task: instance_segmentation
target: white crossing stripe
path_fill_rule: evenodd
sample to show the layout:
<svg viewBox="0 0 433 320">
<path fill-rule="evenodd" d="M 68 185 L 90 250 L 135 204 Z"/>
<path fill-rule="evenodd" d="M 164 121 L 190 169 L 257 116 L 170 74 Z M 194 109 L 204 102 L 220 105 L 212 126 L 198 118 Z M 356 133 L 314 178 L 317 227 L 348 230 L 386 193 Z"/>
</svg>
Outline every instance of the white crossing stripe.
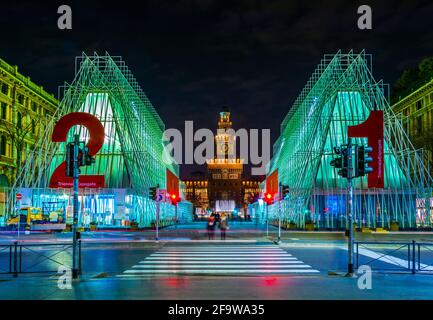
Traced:
<svg viewBox="0 0 433 320">
<path fill-rule="evenodd" d="M 253 262 L 257 265 L 269 265 L 270 262 L 275 262 L 275 260 L 260 260 L 238 261 L 228 261 L 227 262 L 225 258 L 224 261 L 220 261 L 206 260 L 206 263 L 212 263 L 212 265 L 221 264 L 229 265 L 234 264 L 250 264 Z M 190 265 L 195 265 L 198 263 L 194 260 L 183 260 L 181 261 L 177 260 L 163 261 L 157 260 L 147 260 L 146 261 L 142 261 L 138 262 L 141 264 L 158 265 L 163 264 L 167 265 L 174 264 Z M 295 258 L 291 258 L 291 260 L 280 260 L 280 265 L 286 264 L 290 264 L 303 263 L 303 262 Z"/>
<path fill-rule="evenodd" d="M 224 254 L 220 253 L 210 254 L 161 254 L 157 253 L 152 256 L 159 257 L 175 257 L 173 258 L 180 257 L 257 257 L 257 254 Z M 288 255 L 284 254 L 263 254 L 267 257 L 272 257 L 270 258 L 279 257 L 285 257 Z"/>
<path fill-rule="evenodd" d="M 180 247 L 167 246 L 160 249 L 121 274 L 116 276 L 127 278 L 143 275 L 182 274 L 206 274 L 210 275 L 214 274 L 241 275 L 246 274 L 250 275 L 271 274 L 316 274 L 321 273 L 309 265 L 299 260 L 280 248 L 272 245 L 222 245 L 187 245 Z"/>
<path fill-rule="evenodd" d="M 253 258 L 241 257 L 233 257 L 229 259 L 226 257 L 213 257 L 210 259 L 206 259 L 207 260 L 205 261 L 219 260 L 223 260 L 225 261 L 230 260 L 234 261 L 235 260 L 241 260 L 243 261 L 248 260 L 252 262 L 257 261 L 272 261 L 276 262 L 280 260 L 294 260 L 297 258 L 291 257 L 282 257 L 278 258 L 266 257 L 257 257 Z M 146 258 L 146 259 L 151 260 L 158 260 L 162 261 L 171 260 L 180 260 L 185 261 L 189 260 L 194 261 L 194 260 L 199 261 L 204 261 L 205 259 L 203 257 L 157 257 L 151 256 Z"/>
<path fill-rule="evenodd" d="M 132 268 L 144 269 L 149 268 L 178 268 L 189 267 L 193 267 L 196 265 L 187 265 L 183 264 L 181 265 L 167 265 L 163 264 L 161 265 L 134 265 Z M 269 269 L 293 268 L 309 268 L 310 266 L 300 263 L 302 264 L 292 264 L 273 266 L 275 265 L 254 265 L 257 267 Z M 244 267 L 246 266 L 233 265 L 229 265 L 231 266 L 225 266 L 225 268 L 232 269 L 246 268 Z M 215 267 L 215 265 L 211 264 L 200 264 L 200 267 L 203 268 Z"/>
</svg>

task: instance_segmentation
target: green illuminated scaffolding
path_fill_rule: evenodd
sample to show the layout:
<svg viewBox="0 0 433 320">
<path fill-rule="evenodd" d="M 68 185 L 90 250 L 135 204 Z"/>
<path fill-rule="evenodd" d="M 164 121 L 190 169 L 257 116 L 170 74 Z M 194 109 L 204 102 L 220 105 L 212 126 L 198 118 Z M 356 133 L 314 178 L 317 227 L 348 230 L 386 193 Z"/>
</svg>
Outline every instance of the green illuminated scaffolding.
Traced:
<svg viewBox="0 0 433 320">
<path fill-rule="evenodd" d="M 105 175 L 105 187 L 113 192 L 114 189 L 128 189 L 128 200 L 137 220 L 141 226 L 149 226 L 154 219 L 155 203 L 148 198 L 149 187 L 159 185 L 161 189 L 166 187 L 166 169 L 171 170 L 175 175 L 179 175 L 178 165 L 166 154 L 162 138 L 165 127 L 158 114 L 121 57 L 106 55 L 83 55 L 76 58 L 75 78 L 71 84 L 65 83 L 60 89 L 59 96 L 63 97 L 54 116 L 36 143 L 34 150 L 28 157 L 13 190 L 23 187 L 47 191 L 49 180 L 53 172 L 65 158 L 65 143 L 52 143 L 51 138 L 53 128 L 58 119 L 71 112 L 87 112 L 94 115 L 102 122 L 105 132 L 104 145 L 96 156 L 96 162 L 91 166 L 81 168 L 81 174 L 91 175 L 96 174 Z M 84 126 L 76 126 L 68 132 L 68 141 L 73 141 L 73 134 L 79 134 L 82 141 L 88 141 L 88 133 Z M 95 190 L 87 190 L 88 193 L 95 193 Z M 168 207 L 167 212 L 173 210 Z"/>
<path fill-rule="evenodd" d="M 307 222 L 314 223 L 320 228 L 344 228 L 346 223 L 346 179 L 342 179 L 330 165 L 334 147 L 347 142 L 347 127 L 358 124 L 366 120 L 371 110 L 383 110 L 385 119 L 385 189 L 367 189 L 367 177 L 355 179 L 355 218 L 358 226 L 388 228 L 393 222 L 405 229 L 432 225 L 432 180 L 424 164 L 422 150 L 415 150 L 401 124 L 401 115 L 394 114 L 388 102 L 388 86 L 373 79 L 371 56 L 364 52 L 356 53 L 350 52 L 346 54 L 339 52 L 334 55 L 325 55 L 285 118 L 281 125 L 281 134 L 274 146 L 274 155 L 269 165 L 269 174 L 278 169 L 279 181 L 290 188 L 289 198 L 270 207 L 270 215 L 275 220 L 280 213 L 285 224 L 303 228 Z M 352 142 L 366 145 L 368 140 L 356 137 Z"/>
</svg>

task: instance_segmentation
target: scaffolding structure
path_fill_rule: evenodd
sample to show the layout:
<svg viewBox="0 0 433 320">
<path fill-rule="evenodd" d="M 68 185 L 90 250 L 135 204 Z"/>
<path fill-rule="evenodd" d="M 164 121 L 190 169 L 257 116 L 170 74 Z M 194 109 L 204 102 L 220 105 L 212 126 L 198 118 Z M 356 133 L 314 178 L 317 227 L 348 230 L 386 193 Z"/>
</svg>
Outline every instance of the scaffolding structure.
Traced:
<svg viewBox="0 0 433 320">
<path fill-rule="evenodd" d="M 372 57 L 363 51 L 359 53 L 344 53 L 340 51 L 334 55 L 325 55 L 291 108 L 281 125 L 281 134 L 274 145 L 273 156 L 268 168 L 269 175 L 278 169 L 278 179 L 281 184 L 289 186 L 290 192 L 288 198 L 269 208 L 270 219 L 276 219 L 280 214 L 284 224 L 304 228 L 306 223 L 313 222 L 320 228 L 346 228 L 346 179 L 341 178 L 330 164 L 333 156 L 333 148 L 347 143 L 347 128 L 365 121 L 368 117 L 371 110 L 384 110 L 384 131 L 385 187 L 381 189 L 368 189 L 367 177 L 354 179 L 354 215 L 357 226 L 389 228 L 392 223 L 398 223 L 400 228 L 432 227 L 432 179 L 424 163 L 423 153 L 414 148 L 403 127 L 401 116 L 394 114 L 389 104 L 389 87 L 381 81 L 375 81 L 372 74 Z M 367 138 L 352 138 L 353 143 L 367 145 Z"/>
<path fill-rule="evenodd" d="M 155 218 L 155 202 L 149 199 L 149 188 L 159 185 L 160 189 L 166 187 L 166 169 L 179 176 L 178 164 L 166 153 L 162 139 L 165 128 L 164 124 L 122 58 L 117 56 L 103 55 L 88 55 L 84 53 L 75 60 L 75 77 L 71 84 L 66 83 L 59 88 L 59 97 L 62 97 L 59 107 L 36 143 L 33 151 L 28 155 L 24 166 L 11 190 L 11 194 L 23 188 L 34 190 L 36 199 L 44 194 L 53 201 L 52 196 L 69 195 L 70 189 L 48 189 L 49 181 L 54 171 L 65 159 L 65 151 L 66 143 L 56 143 L 51 141 L 51 135 L 58 120 L 63 116 L 72 112 L 87 112 L 97 117 L 102 123 L 105 133 L 103 146 L 96 155 L 96 161 L 93 165 L 81 168 L 81 175 L 104 175 L 106 189 L 102 190 L 81 189 L 79 194 L 92 196 L 99 192 L 99 196 L 114 194 L 116 189 L 127 190 L 131 219 L 138 222 L 141 227 L 149 226 Z M 72 141 L 74 134 L 78 134 L 81 141 L 87 141 L 90 135 L 84 126 L 76 126 L 68 132 L 68 141 Z M 12 208 L 16 197 L 9 195 L 9 208 Z M 167 212 L 175 211 L 168 208 Z"/>
</svg>

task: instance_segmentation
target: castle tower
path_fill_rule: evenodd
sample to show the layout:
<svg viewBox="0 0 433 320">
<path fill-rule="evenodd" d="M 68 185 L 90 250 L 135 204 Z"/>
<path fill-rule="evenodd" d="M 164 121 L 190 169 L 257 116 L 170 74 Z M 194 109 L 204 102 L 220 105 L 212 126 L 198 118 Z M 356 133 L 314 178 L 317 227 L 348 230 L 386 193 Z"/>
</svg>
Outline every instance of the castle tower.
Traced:
<svg viewBox="0 0 433 320">
<path fill-rule="evenodd" d="M 211 208 L 218 212 L 223 212 L 230 214 L 234 211 L 242 206 L 242 184 L 243 160 L 236 157 L 235 142 L 236 137 L 233 132 L 226 132 L 231 129 L 232 123 L 230 117 L 230 113 L 227 109 L 219 113 L 220 115 L 218 122 L 217 135 L 215 136 L 216 152 L 214 159 L 207 160 L 207 165 L 209 181 L 208 188 L 209 204 Z"/>
</svg>

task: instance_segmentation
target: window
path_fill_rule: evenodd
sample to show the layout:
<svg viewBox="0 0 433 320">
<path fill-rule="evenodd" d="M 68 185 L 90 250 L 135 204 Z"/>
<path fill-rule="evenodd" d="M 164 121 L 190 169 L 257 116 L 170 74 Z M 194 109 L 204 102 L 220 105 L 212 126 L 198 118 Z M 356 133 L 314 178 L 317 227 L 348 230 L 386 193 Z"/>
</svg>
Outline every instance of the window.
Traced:
<svg viewBox="0 0 433 320">
<path fill-rule="evenodd" d="M 2 155 L 6 155 L 6 138 L 5 136 L 1 136 L 0 139 L 0 154 Z"/>
<path fill-rule="evenodd" d="M 31 120 L 32 133 L 35 134 L 36 134 L 36 124 L 34 119 Z"/>
<path fill-rule="evenodd" d="M 9 87 L 6 83 L 2 83 L 1 86 L 1 92 L 6 95 L 8 95 Z"/>
<path fill-rule="evenodd" d="M 421 109 L 422 107 L 422 100 L 418 100 L 416 103 L 416 109 L 417 111 Z"/>
<path fill-rule="evenodd" d="M 422 117 L 420 116 L 416 118 L 416 132 L 417 134 L 421 134 L 423 130 L 421 129 L 423 129 L 422 126 Z"/>
<path fill-rule="evenodd" d="M 33 112 L 36 112 L 37 110 L 37 106 L 36 102 L 32 101 L 31 104 L 31 108 Z"/>
<path fill-rule="evenodd" d="M 17 126 L 18 128 L 22 128 L 22 116 L 20 112 L 18 112 L 17 115 Z"/>
<path fill-rule="evenodd" d="M 5 103 L 1 103 L 1 119 L 6 120 L 7 120 L 7 110 L 8 112 L 7 104 Z"/>
</svg>

